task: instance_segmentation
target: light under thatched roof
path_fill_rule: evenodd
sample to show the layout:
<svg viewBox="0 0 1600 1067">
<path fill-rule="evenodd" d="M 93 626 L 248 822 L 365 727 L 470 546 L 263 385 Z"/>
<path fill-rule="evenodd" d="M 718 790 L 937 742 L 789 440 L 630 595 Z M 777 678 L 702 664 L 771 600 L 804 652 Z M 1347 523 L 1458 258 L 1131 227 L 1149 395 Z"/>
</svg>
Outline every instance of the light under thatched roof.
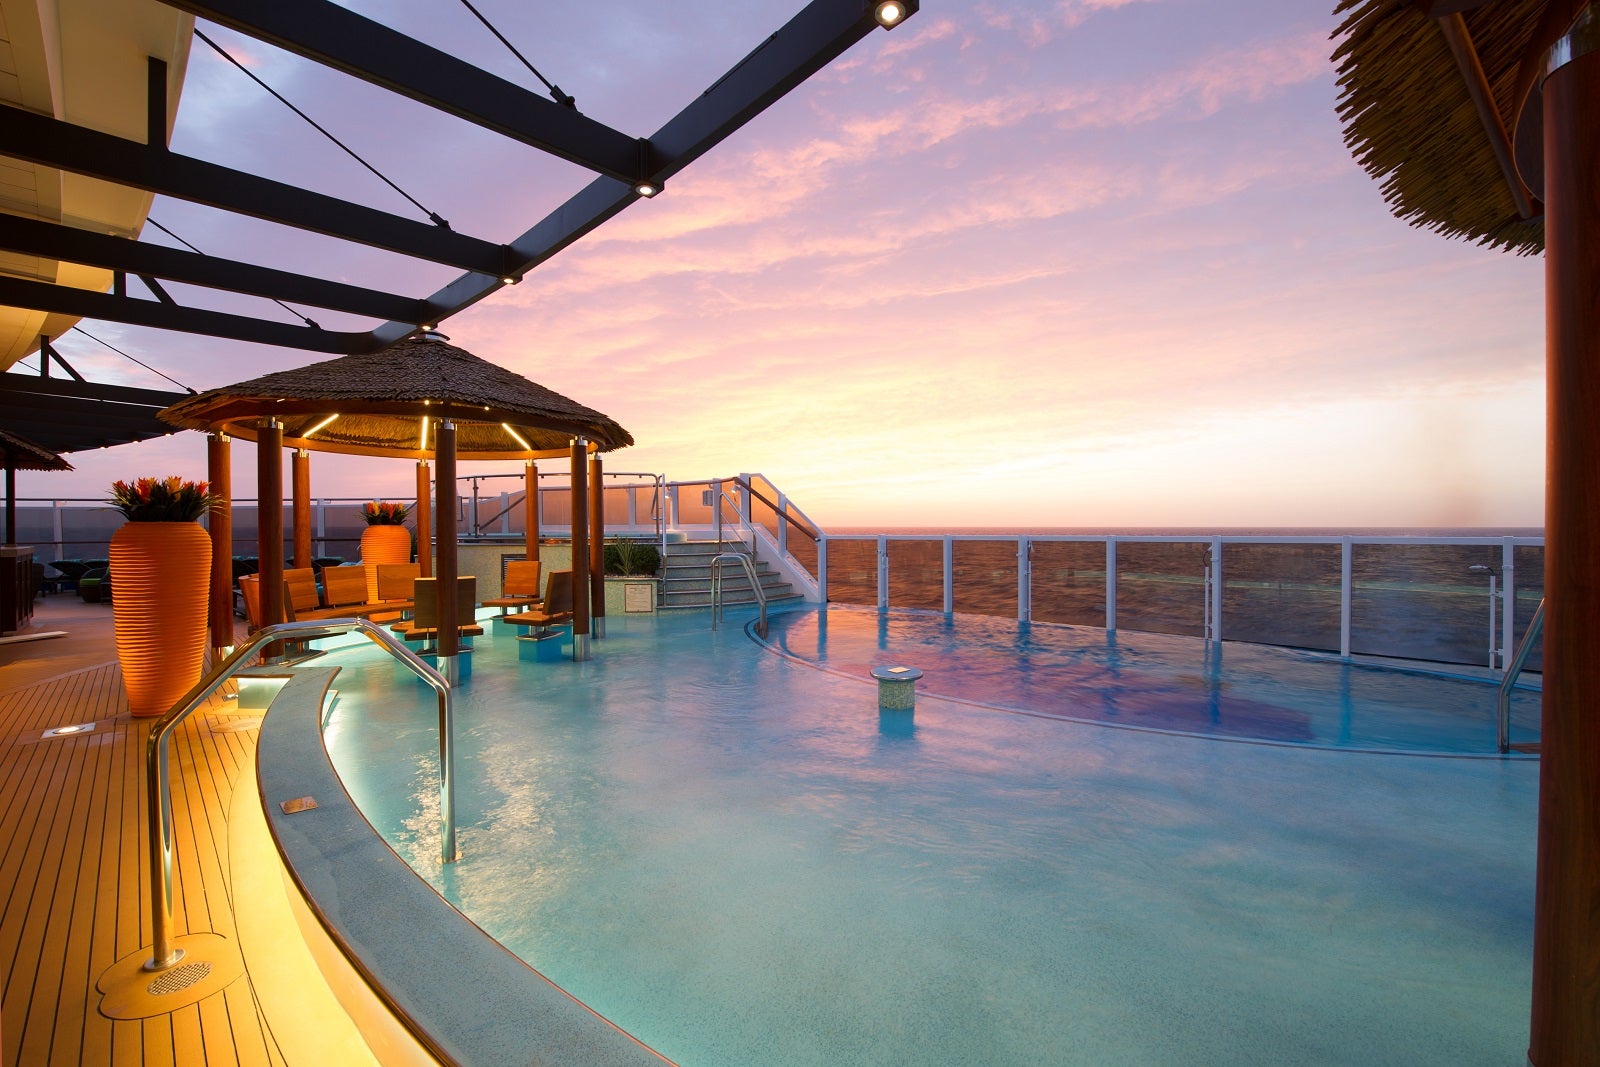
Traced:
<svg viewBox="0 0 1600 1067">
<path fill-rule="evenodd" d="M 72 465 L 59 455 L 16 435 L 0 429 L 0 467 L 16 470 L 59 471 L 73 470 Z"/>
<path fill-rule="evenodd" d="M 1577 5 L 1570 0 L 1341 0 L 1335 11 L 1344 18 L 1335 34 L 1340 93 L 1339 108 L 1347 143 L 1364 169 L 1381 183 L 1383 195 L 1397 216 L 1415 225 L 1524 254 L 1543 251 L 1544 234 L 1537 187 L 1530 194 L 1523 181 L 1539 186 L 1539 177 L 1513 170 L 1511 144 L 1542 48 L 1564 29 Z M 1482 107 L 1473 96 L 1481 86 Z"/>
<path fill-rule="evenodd" d="M 204 392 L 163 410 L 160 417 L 172 425 L 255 440 L 261 420 L 275 416 L 283 426 L 284 445 L 330 452 L 423 458 L 433 454 L 422 438 L 424 420 L 452 419 L 457 429 L 457 455 L 463 459 L 509 459 L 567 452 L 571 437 L 583 437 L 601 452 L 633 444 L 632 436 L 609 417 L 450 344 L 440 334 L 426 334 L 375 353 L 350 355 Z"/>
</svg>

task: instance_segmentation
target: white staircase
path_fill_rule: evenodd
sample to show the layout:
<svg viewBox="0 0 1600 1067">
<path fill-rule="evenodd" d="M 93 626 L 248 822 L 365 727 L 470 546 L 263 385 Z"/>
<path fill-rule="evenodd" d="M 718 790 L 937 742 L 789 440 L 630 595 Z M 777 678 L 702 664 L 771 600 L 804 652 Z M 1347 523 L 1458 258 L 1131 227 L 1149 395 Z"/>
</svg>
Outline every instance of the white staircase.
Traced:
<svg viewBox="0 0 1600 1067">
<path fill-rule="evenodd" d="M 720 553 L 737 551 L 748 555 L 748 547 L 738 543 L 710 541 L 667 542 L 663 565 L 663 575 L 659 608 L 665 610 L 707 608 L 711 607 L 711 560 Z M 801 594 L 765 561 L 753 560 L 756 575 L 769 603 L 800 599 Z M 722 598 L 724 607 L 757 603 L 749 581 L 742 568 L 724 566 L 722 577 Z"/>
</svg>

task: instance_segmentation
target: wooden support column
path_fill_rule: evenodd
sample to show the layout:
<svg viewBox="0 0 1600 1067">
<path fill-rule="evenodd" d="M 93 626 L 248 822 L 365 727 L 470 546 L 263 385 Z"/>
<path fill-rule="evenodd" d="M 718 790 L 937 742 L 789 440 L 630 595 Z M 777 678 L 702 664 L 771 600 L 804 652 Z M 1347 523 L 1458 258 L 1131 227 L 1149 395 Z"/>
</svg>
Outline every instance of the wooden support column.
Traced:
<svg viewBox="0 0 1600 1067">
<path fill-rule="evenodd" d="M 592 453 L 589 459 L 588 479 L 590 531 L 590 581 L 593 627 L 595 639 L 603 639 L 605 635 L 605 569 L 604 558 L 605 534 L 603 481 L 601 460 L 598 453 Z"/>
<path fill-rule="evenodd" d="M 526 463 L 525 476 L 525 558 L 530 561 L 539 561 L 539 542 L 538 475 L 536 463 L 531 460 Z"/>
<path fill-rule="evenodd" d="M 416 499 L 414 514 L 417 542 L 417 559 L 420 577 L 432 577 L 432 546 L 433 542 L 430 494 L 431 490 L 428 460 L 418 460 L 416 472 Z"/>
<path fill-rule="evenodd" d="M 1529 1060 L 1533 1067 L 1578 1067 L 1600 1063 L 1600 712 L 1600 489 L 1600 230 L 1600 54 L 1580 54 L 1548 76 L 1543 85 L 1547 315 L 1547 378 L 1546 603 L 1531 1026 Z"/>
<path fill-rule="evenodd" d="M 293 558 L 295 568 L 308 568 L 312 566 L 311 505 L 310 482 L 310 454 L 307 449 L 299 448 L 294 451 L 291 472 L 292 502 Z"/>
<path fill-rule="evenodd" d="M 232 539 L 231 441 L 225 433 L 210 433 L 207 439 L 208 481 L 211 492 L 218 502 L 208 516 L 207 525 L 212 544 L 212 560 L 208 614 L 211 646 L 213 650 L 231 648 L 236 641 L 233 604 Z"/>
<path fill-rule="evenodd" d="M 15 505 L 16 494 L 15 465 L 8 463 L 5 469 L 5 503 L 4 507 L 5 529 L 5 545 L 15 545 L 15 530 L 16 526 Z"/>
<path fill-rule="evenodd" d="M 258 552 L 263 626 L 286 621 L 283 595 L 283 547 L 282 426 L 274 419 L 269 419 L 258 434 L 257 445 L 258 489 Z"/>
<path fill-rule="evenodd" d="M 438 628 L 437 643 L 439 670 L 452 685 L 457 682 L 456 659 L 460 649 L 459 614 L 456 591 L 458 572 L 456 517 L 457 511 L 456 480 L 456 430 L 452 420 L 441 420 L 437 427 L 435 451 L 435 489 L 437 501 L 435 536 L 437 559 L 436 577 Z"/>
<path fill-rule="evenodd" d="M 586 448 L 583 438 L 574 438 L 571 443 L 570 460 L 571 500 L 571 563 L 573 587 L 573 628 L 574 642 L 573 659 L 586 660 L 589 654 L 590 612 L 590 569 L 587 507 Z"/>
</svg>

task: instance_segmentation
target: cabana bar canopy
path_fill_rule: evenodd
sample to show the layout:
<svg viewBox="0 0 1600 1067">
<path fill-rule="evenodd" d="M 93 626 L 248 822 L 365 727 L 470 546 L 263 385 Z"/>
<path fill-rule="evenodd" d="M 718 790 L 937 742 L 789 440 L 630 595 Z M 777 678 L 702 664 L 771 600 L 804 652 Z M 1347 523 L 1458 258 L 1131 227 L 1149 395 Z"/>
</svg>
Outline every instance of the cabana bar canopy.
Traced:
<svg viewBox="0 0 1600 1067">
<path fill-rule="evenodd" d="M 458 458 L 473 460 L 533 459 L 567 455 L 571 438 L 585 438 L 594 450 L 607 451 L 633 444 L 632 436 L 609 417 L 453 345 L 436 333 L 403 341 L 379 353 L 349 355 L 207 391 L 165 409 L 160 417 L 175 426 L 256 440 L 261 419 L 276 418 L 282 426 L 284 446 L 338 453 L 428 459 L 435 453 L 431 442 L 423 439 L 441 419 L 455 420 Z"/>
<path fill-rule="evenodd" d="M 1535 77 L 1524 61 L 1540 39 L 1547 45 L 1572 21 L 1582 4 L 1561 0 L 1342 0 L 1335 11 L 1344 17 L 1333 58 L 1339 64 L 1340 112 L 1347 142 L 1359 164 L 1376 180 L 1396 216 L 1415 225 L 1526 255 L 1544 249 L 1542 189 L 1542 173 L 1513 148 L 1513 130 L 1521 141 L 1539 125 L 1534 115 L 1529 128 L 1518 131 Z"/>
</svg>

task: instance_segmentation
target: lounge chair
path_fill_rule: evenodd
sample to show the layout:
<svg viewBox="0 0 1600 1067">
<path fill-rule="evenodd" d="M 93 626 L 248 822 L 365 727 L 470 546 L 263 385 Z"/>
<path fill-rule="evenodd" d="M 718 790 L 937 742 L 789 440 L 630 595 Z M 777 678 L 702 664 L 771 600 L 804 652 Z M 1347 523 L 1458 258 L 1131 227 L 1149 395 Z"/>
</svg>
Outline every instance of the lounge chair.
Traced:
<svg viewBox="0 0 1600 1067">
<path fill-rule="evenodd" d="M 378 601 L 404 613 L 410 613 L 414 607 L 414 583 L 419 579 L 420 569 L 418 563 L 400 563 L 396 564 L 381 564 L 377 566 L 377 591 Z"/>
<path fill-rule="evenodd" d="M 484 600 L 479 606 L 485 608 L 501 608 L 504 616 L 512 609 L 532 609 L 542 604 L 539 592 L 539 581 L 541 574 L 541 565 L 540 561 L 518 560 L 508 560 L 505 564 L 505 574 L 501 596 Z"/>
<path fill-rule="evenodd" d="M 533 628 L 534 632 L 522 636 L 518 640 L 542 640 L 553 636 L 552 627 L 573 620 L 573 572 L 569 570 L 551 572 L 548 577 L 543 605 L 539 610 L 502 616 L 502 621 L 521 627 Z"/>
</svg>

